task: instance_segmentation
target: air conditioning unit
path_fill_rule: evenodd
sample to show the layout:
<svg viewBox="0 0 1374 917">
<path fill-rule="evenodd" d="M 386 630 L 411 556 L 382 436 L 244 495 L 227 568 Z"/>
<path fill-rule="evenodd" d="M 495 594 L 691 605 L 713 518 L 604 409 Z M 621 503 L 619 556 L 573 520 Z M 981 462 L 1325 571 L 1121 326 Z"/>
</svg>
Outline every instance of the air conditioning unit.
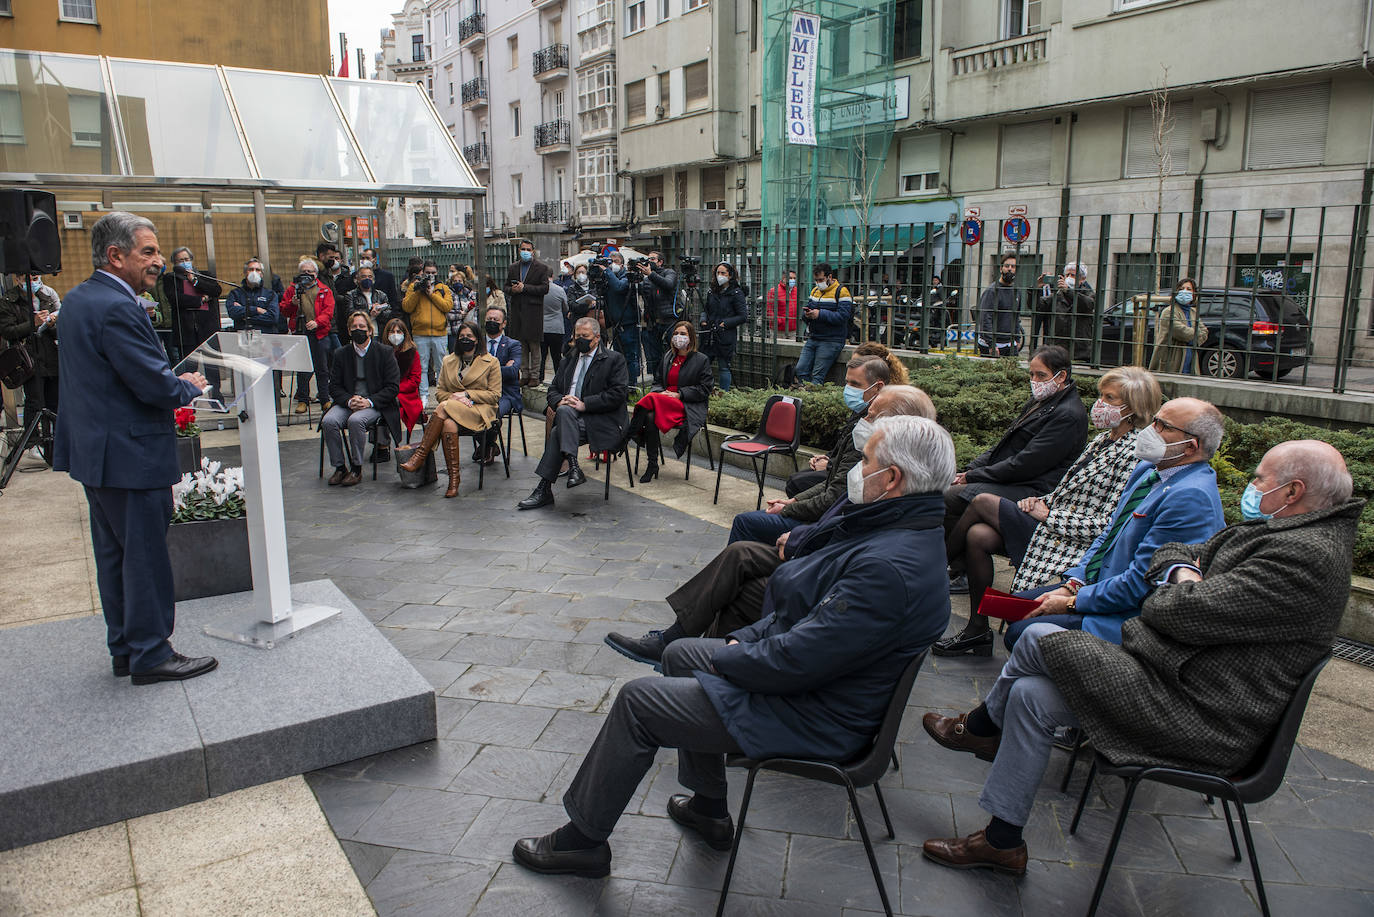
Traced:
<svg viewBox="0 0 1374 917">
<path fill-rule="evenodd" d="M 73 229 L 77 230 L 81 229 L 83 224 L 81 212 L 65 212 L 63 215 L 63 227 L 67 229 Z"/>
</svg>

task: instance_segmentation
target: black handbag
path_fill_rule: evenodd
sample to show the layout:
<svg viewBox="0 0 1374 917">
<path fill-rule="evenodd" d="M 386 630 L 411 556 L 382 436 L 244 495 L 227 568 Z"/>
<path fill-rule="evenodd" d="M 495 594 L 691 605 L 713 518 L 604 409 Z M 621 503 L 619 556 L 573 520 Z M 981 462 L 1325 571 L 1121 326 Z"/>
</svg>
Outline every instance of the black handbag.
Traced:
<svg viewBox="0 0 1374 917">
<path fill-rule="evenodd" d="M 0 380 L 8 389 L 19 389 L 35 375 L 35 369 L 33 360 L 26 348 L 18 345 L 12 345 L 0 353 Z"/>
</svg>

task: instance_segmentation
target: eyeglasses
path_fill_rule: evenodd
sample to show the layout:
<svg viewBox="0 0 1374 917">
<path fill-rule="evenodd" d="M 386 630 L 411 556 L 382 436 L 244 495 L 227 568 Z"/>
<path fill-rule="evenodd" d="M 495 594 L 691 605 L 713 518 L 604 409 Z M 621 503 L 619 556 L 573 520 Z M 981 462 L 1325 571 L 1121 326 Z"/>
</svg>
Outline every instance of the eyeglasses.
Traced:
<svg viewBox="0 0 1374 917">
<path fill-rule="evenodd" d="M 1162 432 L 1168 430 L 1178 432 L 1195 438 L 1199 435 L 1185 428 L 1174 425 L 1158 417 L 1153 420 L 1153 425 Z"/>
</svg>

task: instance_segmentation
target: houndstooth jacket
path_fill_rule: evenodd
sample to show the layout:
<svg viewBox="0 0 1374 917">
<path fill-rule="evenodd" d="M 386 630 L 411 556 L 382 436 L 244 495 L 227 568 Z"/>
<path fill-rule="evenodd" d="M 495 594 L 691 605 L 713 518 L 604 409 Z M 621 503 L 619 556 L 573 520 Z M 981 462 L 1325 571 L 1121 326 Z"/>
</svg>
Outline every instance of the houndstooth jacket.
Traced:
<svg viewBox="0 0 1374 917">
<path fill-rule="evenodd" d="M 1115 441 L 1110 439 L 1110 430 L 1092 440 L 1052 493 L 1043 498 L 1050 510 L 1047 518 L 1037 525 L 1014 580 L 1012 592 L 1027 590 L 1049 583 L 1079 562 L 1096 537 L 1107 527 L 1126 483 L 1139 460 L 1133 455 L 1137 431 L 1131 430 Z"/>
</svg>

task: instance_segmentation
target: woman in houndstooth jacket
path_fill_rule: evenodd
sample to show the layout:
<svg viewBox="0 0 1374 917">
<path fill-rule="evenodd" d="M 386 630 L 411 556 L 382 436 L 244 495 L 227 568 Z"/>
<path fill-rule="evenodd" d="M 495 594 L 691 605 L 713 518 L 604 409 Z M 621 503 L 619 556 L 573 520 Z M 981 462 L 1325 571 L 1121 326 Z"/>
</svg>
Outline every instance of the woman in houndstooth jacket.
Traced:
<svg viewBox="0 0 1374 917">
<path fill-rule="evenodd" d="M 1104 431 L 1091 441 L 1051 494 L 1014 501 L 992 494 L 979 494 L 970 504 L 977 518 L 964 532 L 962 559 L 968 570 L 969 621 L 963 632 L 935 643 L 935 655 L 991 654 L 993 639 L 988 619 L 976 613 L 984 593 L 993 581 L 993 554 L 1004 553 L 1018 569 L 1011 592 L 1035 588 L 1077 563 L 1099 533 L 1106 528 L 1126 482 L 1138 462 L 1134 455 L 1136 432 L 1151 422 L 1161 402 L 1161 390 L 1154 376 L 1140 367 L 1126 366 L 1109 371 L 1098 380 L 1099 397 L 1091 412 L 1094 427 Z"/>
</svg>

